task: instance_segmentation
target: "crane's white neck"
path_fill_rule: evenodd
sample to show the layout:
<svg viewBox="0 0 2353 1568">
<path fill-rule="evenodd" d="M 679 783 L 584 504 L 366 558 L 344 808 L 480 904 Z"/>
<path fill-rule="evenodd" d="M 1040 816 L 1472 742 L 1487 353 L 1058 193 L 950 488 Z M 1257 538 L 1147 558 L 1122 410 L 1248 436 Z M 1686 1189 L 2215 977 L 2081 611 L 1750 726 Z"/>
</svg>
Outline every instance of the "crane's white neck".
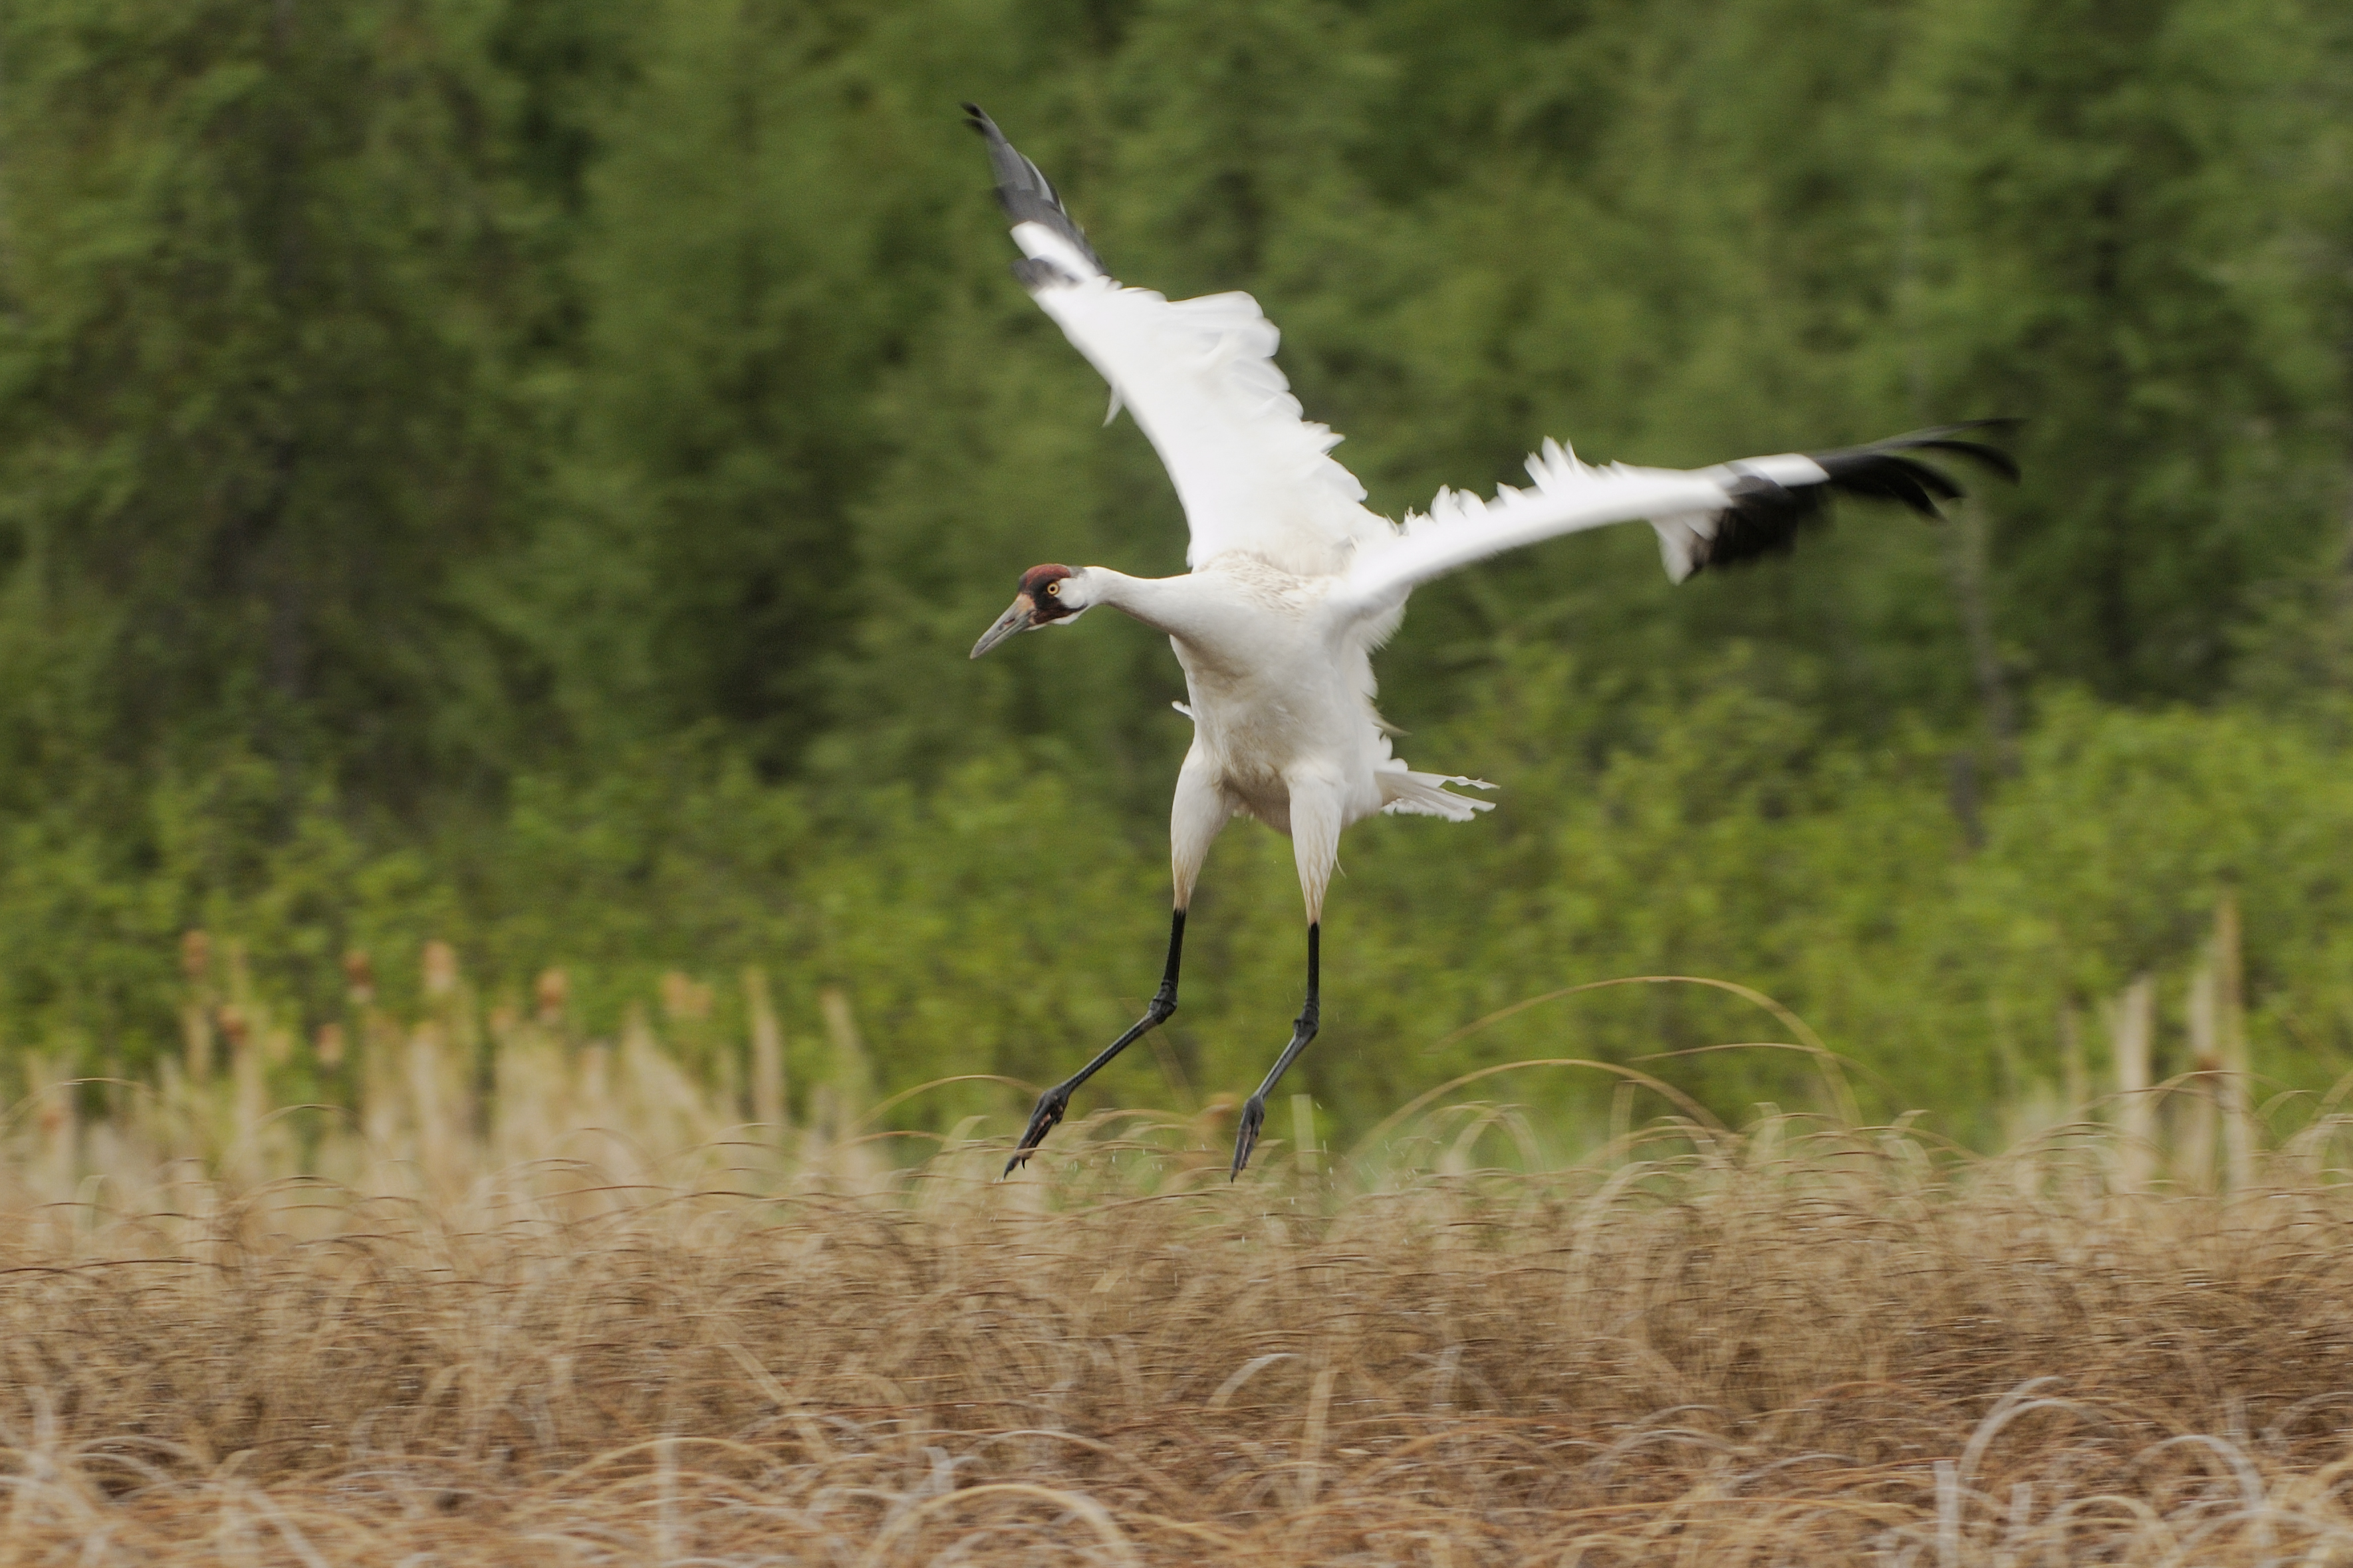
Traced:
<svg viewBox="0 0 2353 1568">
<path fill-rule="evenodd" d="M 1061 600 L 1075 615 L 1097 605 L 1107 605 L 1167 635 L 1177 635 L 1185 629 L 1183 609 L 1188 596 L 1183 585 L 1189 581 L 1186 576 L 1155 579 L 1135 577 L 1102 566 L 1081 567 L 1062 584 Z"/>
</svg>

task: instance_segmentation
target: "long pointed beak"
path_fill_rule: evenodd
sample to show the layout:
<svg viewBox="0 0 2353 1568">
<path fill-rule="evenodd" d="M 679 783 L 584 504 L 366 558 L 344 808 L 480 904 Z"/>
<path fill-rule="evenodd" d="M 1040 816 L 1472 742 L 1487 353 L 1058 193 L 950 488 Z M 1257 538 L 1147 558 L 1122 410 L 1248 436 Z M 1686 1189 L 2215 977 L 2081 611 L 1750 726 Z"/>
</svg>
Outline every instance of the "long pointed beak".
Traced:
<svg viewBox="0 0 2353 1568">
<path fill-rule="evenodd" d="M 996 646 L 1013 635 L 1029 627 L 1036 609 L 1031 595 L 1024 593 L 1017 596 L 1012 605 L 974 645 L 969 657 L 977 659 Z"/>
</svg>

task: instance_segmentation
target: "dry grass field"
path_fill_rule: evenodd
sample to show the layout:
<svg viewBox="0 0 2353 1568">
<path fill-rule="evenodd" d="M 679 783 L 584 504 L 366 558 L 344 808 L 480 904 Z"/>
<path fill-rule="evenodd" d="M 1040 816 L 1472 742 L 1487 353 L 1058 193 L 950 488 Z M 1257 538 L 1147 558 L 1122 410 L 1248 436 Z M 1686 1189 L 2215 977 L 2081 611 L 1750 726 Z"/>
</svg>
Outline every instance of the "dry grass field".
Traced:
<svg viewBox="0 0 2353 1568">
<path fill-rule="evenodd" d="M 1240 1184 L 1169 1129 L 1104 1121 L 1056 1134 L 1053 1160 L 997 1184 L 1001 1144 L 955 1144 L 905 1170 L 840 1157 L 789 1169 L 712 1158 L 681 1173 L 543 1160 L 435 1195 L 286 1181 L 234 1190 L 196 1174 L 135 1192 L 116 1177 L 85 1180 L 74 1201 L 21 1199 L 0 1225 L 0 1564 L 1119 1563 L 2232 1563 L 2353 1562 L 2353 1197 L 2328 1173 L 2325 1128 L 2269 1156 L 2263 1183 L 2228 1196 L 2112 1191 L 2113 1148 L 2088 1129 L 1996 1163 L 1954 1159 L 1912 1138 L 1777 1118 L 1732 1138 L 1662 1124 L 1572 1170 L 1310 1170 L 1275 1145 Z"/>
</svg>

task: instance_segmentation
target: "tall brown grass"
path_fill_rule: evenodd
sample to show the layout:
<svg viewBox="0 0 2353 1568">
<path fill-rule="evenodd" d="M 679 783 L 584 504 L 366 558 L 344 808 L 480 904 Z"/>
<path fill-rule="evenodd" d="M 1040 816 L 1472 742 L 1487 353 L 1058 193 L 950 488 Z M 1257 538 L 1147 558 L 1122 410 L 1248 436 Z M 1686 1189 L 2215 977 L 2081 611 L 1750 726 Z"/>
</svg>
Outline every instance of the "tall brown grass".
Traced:
<svg viewBox="0 0 2353 1568">
<path fill-rule="evenodd" d="M 1737 1136 L 1662 1123 L 1557 1172 L 1487 1172 L 1448 1121 L 1366 1163 L 1315 1170 L 1274 1152 L 1237 1184 L 1194 1128 L 1103 1119 L 1058 1133 L 1051 1160 L 1000 1184 L 1001 1142 L 954 1142 L 911 1167 L 723 1143 L 660 1173 L 618 1142 L 424 1190 L 302 1180 L 246 1183 L 184 1163 L 152 1188 L 91 1177 L 71 1201 L 20 1201 L 0 1224 L 0 1563 L 2324 1563 L 2353 1559 L 2353 1203 L 2330 1173 L 2331 1122 L 2266 1155 L 2260 1180 L 2227 1196 L 2118 1192 L 2110 1138 L 2077 1129 L 2000 1161 L 1963 1161 L 1909 1135 L 1771 1117 Z"/>
</svg>

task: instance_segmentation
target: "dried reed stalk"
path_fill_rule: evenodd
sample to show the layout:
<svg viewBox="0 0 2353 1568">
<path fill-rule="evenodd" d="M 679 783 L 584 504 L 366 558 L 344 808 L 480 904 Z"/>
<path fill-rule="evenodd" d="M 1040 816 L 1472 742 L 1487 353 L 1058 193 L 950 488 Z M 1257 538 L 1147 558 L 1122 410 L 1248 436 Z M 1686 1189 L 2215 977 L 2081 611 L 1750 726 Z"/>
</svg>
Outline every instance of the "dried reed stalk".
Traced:
<svg viewBox="0 0 2353 1568">
<path fill-rule="evenodd" d="M 989 1181 L 1000 1145 L 957 1146 L 864 1194 L 807 1169 L 763 1192 L 644 1184 L 576 1161 L 530 1165 L 435 1204 L 296 1183 L 234 1192 L 203 1182 L 17 1211 L 0 1223 L 0 1563 L 1975 1563 L 2334 1562 L 2352 1557 L 2353 1201 L 2316 1179 L 2331 1127 L 2274 1157 L 2263 1183 L 2224 1196 L 2113 1193 L 2105 1150 L 2059 1142 L 1997 1166 L 1953 1165 L 1902 1136 L 1775 1121 L 1736 1141 L 1663 1128 L 1601 1166 L 1544 1174 L 1303 1178 L 1289 1160 L 1229 1187 L 1215 1163 L 1099 1123 L 1059 1136 L 1056 1157 L 1013 1184 Z"/>
</svg>

